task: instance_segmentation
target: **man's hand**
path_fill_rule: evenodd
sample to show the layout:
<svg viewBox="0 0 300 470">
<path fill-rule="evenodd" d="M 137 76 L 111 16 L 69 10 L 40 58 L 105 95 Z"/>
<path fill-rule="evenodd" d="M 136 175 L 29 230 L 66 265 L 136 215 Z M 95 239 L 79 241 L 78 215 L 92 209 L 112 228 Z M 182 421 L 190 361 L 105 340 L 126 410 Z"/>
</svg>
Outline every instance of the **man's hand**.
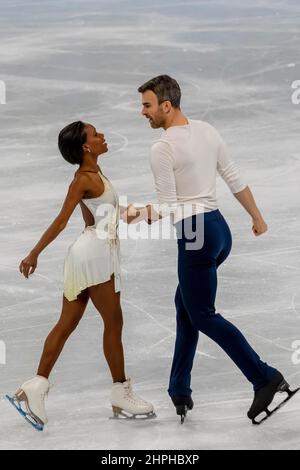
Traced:
<svg viewBox="0 0 300 470">
<path fill-rule="evenodd" d="M 267 231 L 268 229 L 268 227 L 262 217 L 261 218 L 253 219 L 252 220 L 253 223 L 252 230 L 255 236 L 257 236 L 261 235 Z"/>
</svg>

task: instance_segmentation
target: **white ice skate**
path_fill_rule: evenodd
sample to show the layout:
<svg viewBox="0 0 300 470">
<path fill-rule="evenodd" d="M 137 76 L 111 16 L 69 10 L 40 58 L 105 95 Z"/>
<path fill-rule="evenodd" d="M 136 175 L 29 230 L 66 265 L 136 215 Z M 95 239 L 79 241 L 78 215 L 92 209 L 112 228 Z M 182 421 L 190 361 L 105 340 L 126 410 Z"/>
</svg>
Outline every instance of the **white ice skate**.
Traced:
<svg viewBox="0 0 300 470">
<path fill-rule="evenodd" d="M 111 397 L 111 402 L 114 415 L 114 418 L 133 419 L 137 418 L 140 419 L 144 419 L 155 418 L 156 414 L 154 413 L 154 409 L 152 404 L 144 400 L 133 392 L 131 382 L 128 378 L 126 382 L 120 383 L 118 382 L 113 384 L 112 388 Z"/>
<path fill-rule="evenodd" d="M 6 395 L 6 397 L 9 401 L 17 410 L 36 430 L 41 431 L 43 430 L 44 426 L 48 421 L 46 414 L 44 401 L 50 387 L 49 381 L 45 377 L 39 376 L 35 376 L 35 377 L 25 382 L 16 393 L 13 397 Z M 26 412 L 22 407 L 21 402 L 25 402 Z"/>
</svg>

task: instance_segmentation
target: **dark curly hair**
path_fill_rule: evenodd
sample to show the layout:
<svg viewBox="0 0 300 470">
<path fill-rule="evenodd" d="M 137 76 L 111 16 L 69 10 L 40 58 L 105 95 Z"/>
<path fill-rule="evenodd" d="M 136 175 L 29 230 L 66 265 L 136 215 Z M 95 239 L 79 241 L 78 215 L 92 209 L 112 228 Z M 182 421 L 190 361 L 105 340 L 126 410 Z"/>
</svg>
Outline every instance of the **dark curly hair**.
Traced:
<svg viewBox="0 0 300 470">
<path fill-rule="evenodd" d="M 82 146 L 86 141 L 85 124 L 81 121 L 77 121 L 68 125 L 61 130 L 58 137 L 58 146 L 60 151 L 62 155 L 65 160 L 72 164 L 81 164 L 82 162 L 84 152 Z"/>
</svg>

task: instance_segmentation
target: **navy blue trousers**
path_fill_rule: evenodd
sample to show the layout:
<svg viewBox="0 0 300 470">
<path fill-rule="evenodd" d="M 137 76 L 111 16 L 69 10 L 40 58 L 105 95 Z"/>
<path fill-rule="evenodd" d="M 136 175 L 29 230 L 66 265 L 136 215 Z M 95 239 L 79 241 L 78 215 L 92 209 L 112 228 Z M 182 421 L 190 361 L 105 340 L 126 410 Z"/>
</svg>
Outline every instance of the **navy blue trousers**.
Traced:
<svg viewBox="0 0 300 470">
<path fill-rule="evenodd" d="M 178 240 L 178 274 L 179 284 L 176 291 L 175 300 L 177 315 L 177 328 L 175 348 L 168 392 L 171 397 L 176 395 L 191 396 L 191 373 L 199 335 L 199 331 L 206 335 L 218 344 L 233 361 L 256 390 L 263 386 L 271 380 L 276 370 L 261 360 L 242 334 L 232 323 L 223 318 L 221 314 L 215 312 L 215 302 L 217 286 L 217 269 L 230 253 L 232 242 L 230 229 L 219 210 L 216 210 L 202 214 L 198 214 L 183 220 L 175 224 Z M 187 243 L 191 243 L 191 230 L 195 233 L 197 224 L 202 224 L 204 239 L 202 248 L 194 250 L 189 249 Z M 188 220 L 190 224 L 189 228 L 185 230 Z"/>
</svg>

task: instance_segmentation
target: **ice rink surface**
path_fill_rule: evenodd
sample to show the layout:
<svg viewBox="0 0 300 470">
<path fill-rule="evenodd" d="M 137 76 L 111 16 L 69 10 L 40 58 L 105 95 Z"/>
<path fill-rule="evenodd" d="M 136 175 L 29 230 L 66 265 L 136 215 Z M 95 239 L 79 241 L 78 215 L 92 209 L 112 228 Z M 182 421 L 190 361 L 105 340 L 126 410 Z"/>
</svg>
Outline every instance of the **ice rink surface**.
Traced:
<svg viewBox="0 0 300 470">
<path fill-rule="evenodd" d="M 62 159 L 57 148 L 57 133 L 67 123 L 79 119 L 92 123 L 105 133 L 110 150 L 99 162 L 103 172 L 109 177 L 120 195 L 127 195 L 130 202 L 155 202 L 154 185 L 148 159 L 150 146 L 161 133 L 152 129 L 140 114 L 141 106 L 137 87 L 153 76 L 167 72 L 179 81 L 183 92 L 182 109 L 189 118 L 206 120 L 216 126 L 225 139 L 269 226 L 269 231 L 261 237 L 254 237 L 251 230 L 251 220 L 220 178 L 217 185 L 219 207 L 233 232 L 232 254 L 219 269 L 217 310 L 237 325 L 262 357 L 283 372 L 293 387 L 300 384 L 300 274 L 300 157 L 300 106 L 292 103 L 292 82 L 300 78 L 300 6 L 298 1 L 251 0 L 251 3 L 234 1 L 125 0 L 31 1 L 2 0 L 0 23 L 0 79 L 6 84 L 6 104 L 1 104 L 0 240 L 1 248 L 0 344 L 6 347 L 6 365 L 0 364 L 0 394 L 13 393 L 22 382 L 34 375 L 45 337 L 58 318 L 61 306 L 63 261 L 67 248 L 85 227 L 77 209 L 66 230 L 40 257 L 37 272 L 28 280 L 21 277 L 17 267 L 59 211 L 75 169 Z M 175 312 L 173 301 L 176 285 L 176 240 L 122 240 L 124 339 L 128 375 L 132 378 L 137 392 L 154 403 L 158 416 L 154 421 L 110 421 L 110 376 L 102 351 L 102 320 L 90 304 L 83 320 L 67 344 L 50 378 L 53 384 L 47 404 L 50 422 L 43 434 L 33 431 L 4 400 L 0 401 L 0 449 L 300 449 L 300 394 L 270 420 L 259 427 L 252 426 L 246 415 L 253 393 L 250 385 L 217 345 L 201 335 L 194 366 L 192 386 L 195 408 L 182 427 L 166 392 L 174 344 Z"/>
</svg>

